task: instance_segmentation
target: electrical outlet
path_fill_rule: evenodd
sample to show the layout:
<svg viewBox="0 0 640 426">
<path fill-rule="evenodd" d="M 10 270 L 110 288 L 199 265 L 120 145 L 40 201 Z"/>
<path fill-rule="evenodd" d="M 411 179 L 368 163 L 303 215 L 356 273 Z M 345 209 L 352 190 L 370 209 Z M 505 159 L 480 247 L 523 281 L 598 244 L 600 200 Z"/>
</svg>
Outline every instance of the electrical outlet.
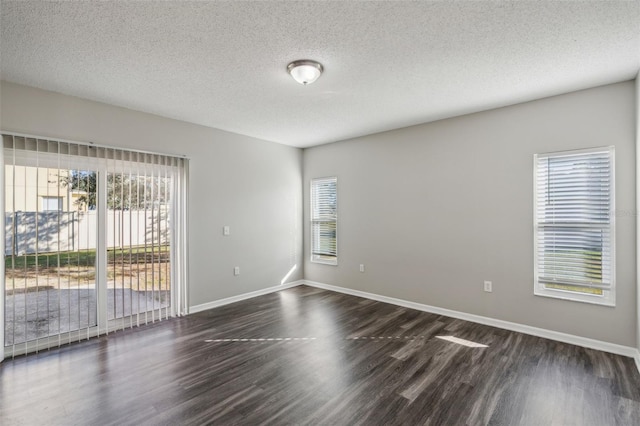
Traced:
<svg viewBox="0 0 640 426">
<path fill-rule="evenodd" d="M 240 268 L 241 267 L 237 266 L 235 267 L 234 268 L 234 275 L 237 276 L 240 274 Z"/>
<path fill-rule="evenodd" d="M 360 272 L 364 272 L 365 271 L 364 264 L 360 264 L 359 269 Z"/>
<path fill-rule="evenodd" d="M 492 292 L 492 282 L 490 281 L 484 281 L 484 291 L 487 292 Z"/>
</svg>

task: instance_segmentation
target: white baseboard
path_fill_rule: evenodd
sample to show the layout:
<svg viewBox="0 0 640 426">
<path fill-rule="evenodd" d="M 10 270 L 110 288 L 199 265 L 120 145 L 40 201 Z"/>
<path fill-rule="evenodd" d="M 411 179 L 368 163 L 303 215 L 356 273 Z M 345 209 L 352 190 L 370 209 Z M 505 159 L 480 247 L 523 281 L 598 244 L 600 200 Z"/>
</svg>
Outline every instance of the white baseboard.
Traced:
<svg viewBox="0 0 640 426">
<path fill-rule="evenodd" d="M 351 289 L 307 280 L 302 280 L 301 284 L 369 299 L 431 313 L 460 319 L 504 329 L 584 347 L 634 358 L 640 372 L 640 354 L 636 348 L 621 345 L 587 338 L 521 324 L 443 308 L 418 303 Z"/>
<path fill-rule="evenodd" d="M 195 313 L 240 301 L 290 288 L 303 284 L 305 284 L 303 280 L 296 281 L 255 291 L 238 295 L 202 304 L 189 307 L 189 314 Z"/>
<path fill-rule="evenodd" d="M 638 369 L 640 372 L 640 351 L 635 348 L 597 340 L 521 324 L 433 306 L 347 288 L 306 280 L 300 280 L 289 283 L 271 287 L 203 304 L 193 306 L 189 308 L 189 313 L 195 313 L 259 296 L 302 285 L 306 285 L 332 291 L 378 301 L 408 308 L 459 319 L 535 336 L 620 355 L 633 358 Z"/>
</svg>

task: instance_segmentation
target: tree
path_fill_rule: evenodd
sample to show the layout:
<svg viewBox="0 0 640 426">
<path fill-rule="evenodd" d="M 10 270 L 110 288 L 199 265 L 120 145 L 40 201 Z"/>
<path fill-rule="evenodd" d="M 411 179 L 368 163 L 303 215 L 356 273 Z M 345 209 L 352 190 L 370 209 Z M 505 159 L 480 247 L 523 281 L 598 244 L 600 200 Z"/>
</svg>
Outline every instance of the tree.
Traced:
<svg viewBox="0 0 640 426">
<path fill-rule="evenodd" d="M 112 210 L 146 209 L 158 204 L 162 205 L 168 203 L 170 195 L 170 178 L 155 176 L 134 175 L 115 173 L 107 173 L 107 209 Z M 82 208 L 86 207 L 90 210 L 95 210 L 97 203 L 97 172 L 90 171 L 70 170 L 68 176 L 60 176 L 61 185 L 67 187 L 72 191 L 77 191 L 81 193 L 74 203 Z"/>
<path fill-rule="evenodd" d="M 69 174 L 60 176 L 59 175 L 60 185 L 67 187 L 72 191 L 77 191 L 82 193 L 73 203 L 83 208 L 85 207 L 93 211 L 96 207 L 97 201 L 97 179 L 96 172 L 76 170 L 69 170 Z"/>
</svg>

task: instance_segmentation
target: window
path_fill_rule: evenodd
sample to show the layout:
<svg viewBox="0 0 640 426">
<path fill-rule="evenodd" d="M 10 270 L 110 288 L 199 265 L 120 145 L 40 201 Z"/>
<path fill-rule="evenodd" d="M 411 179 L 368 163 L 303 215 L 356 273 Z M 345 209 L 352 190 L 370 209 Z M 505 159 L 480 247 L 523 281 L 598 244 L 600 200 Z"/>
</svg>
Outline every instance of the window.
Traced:
<svg viewBox="0 0 640 426">
<path fill-rule="evenodd" d="M 42 198 L 42 211 L 62 211 L 62 197 L 44 196 Z"/>
<path fill-rule="evenodd" d="M 320 178 L 311 180 L 311 261 L 314 262 L 337 265 L 337 177 L 330 177 L 328 178 Z"/>
<path fill-rule="evenodd" d="M 538 155 L 534 155 L 534 170 L 535 190 L 534 194 L 535 294 L 611 306 L 615 306 L 615 271 L 614 244 L 615 234 L 613 210 L 614 206 L 614 147 Z"/>
</svg>

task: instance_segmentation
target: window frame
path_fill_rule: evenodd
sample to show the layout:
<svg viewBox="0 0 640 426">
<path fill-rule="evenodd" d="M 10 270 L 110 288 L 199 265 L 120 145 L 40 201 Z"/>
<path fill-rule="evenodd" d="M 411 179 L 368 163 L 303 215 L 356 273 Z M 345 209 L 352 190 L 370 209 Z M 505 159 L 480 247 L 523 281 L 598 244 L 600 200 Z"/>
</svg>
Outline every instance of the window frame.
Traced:
<svg viewBox="0 0 640 426">
<path fill-rule="evenodd" d="M 615 220 L 615 146 L 606 146 L 602 147 L 534 154 L 533 159 L 533 206 L 534 272 L 534 295 L 572 301 L 615 307 L 616 303 L 616 276 L 615 235 L 616 231 Z M 543 158 L 565 157 L 569 156 L 608 152 L 610 173 L 609 190 L 609 215 L 610 261 L 610 287 L 603 289 L 603 295 L 583 293 L 566 289 L 552 289 L 539 282 L 539 257 L 538 250 L 539 246 L 538 197 L 538 159 Z M 578 229 L 594 229 L 586 227 Z"/>
<path fill-rule="evenodd" d="M 310 230 L 310 262 L 315 263 L 336 266 L 338 265 L 338 189 L 337 176 L 328 176 L 326 177 L 312 178 L 310 181 L 310 211 L 309 216 Z M 314 218 L 314 183 L 320 181 L 326 181 L 331 180 L 335 181 L 335 209 L 336 211 L 334 220 L 329 222 L 335 223 L 335 255 L 332 259 L 330 255 L 322 255 L 314 254 L 314 244 L 315 240 L 314 233 L 314 223 L 320 221 Z M 326 220 L 321 222 L 327 222 Z"/>
<path fill-rule="evenodd" d="M 0 177 L 5 189 L 9 184 L 13 187 L 11 196 L 14 200 L 8 199 L 6 192 L 0 201 L 5 206 L 5 216 L 10 206 L 14 214 L 23 211 L 15 209 L 15 171 L 16 166 L 55 169 L 59 171 L 74 169 L 96 172 L 96 180 L 100 182 L 97 188 L 96 233 L 95 277 L 97 290 L 96 299 L 98 305 L 95 325 L 41 337 L 23 342 L 8 344 L 5 338 L 5 309 L 6 299 L 4 279 L 0 286 L 0 359 L 9 353 L 15 356 L 51 347 L 121 329 L 160 320 L 165 316 L 179 316 L 188 313 L 187 289 L 188 285 L 188 227 L 187 223 L 189 160 L 185 157 L 125 149 L 88 143 L 42 137 L 1 131 L 0 164 L 4 172 Z M 164 307 L 156 308 L 152 304 L 152 309 L 123 318 L 109 319 L 107 313 L 107 274 L 108 270 L 107 239 L 107 174 L 110 170 L 120 174 L 129 172 L 148 173 L 157 176 L 173 175 L 174 181 L 170 186 L 172 204 L 170 234 L 170 243 L 174 247 L 169 254 L 171 269 L 166 276 L 170 279 L 170 310 Z M 57 191 L 63 199 L 63 211 L 66 204 L 67 190 L 62 192 L 59 186 Z M 41 200 L 35 203 L 35 214 L 41 213 Z M 42 197 L 37 190 L 28 197 L 34 199 Z M 11 176 L 7 176 L 7 166 L 13 167 Z M 2 267 L 3 277 L 5 266 L 3 262 Z M 41 186 L 29 185 L 37 189 Z"/>
</svg>

